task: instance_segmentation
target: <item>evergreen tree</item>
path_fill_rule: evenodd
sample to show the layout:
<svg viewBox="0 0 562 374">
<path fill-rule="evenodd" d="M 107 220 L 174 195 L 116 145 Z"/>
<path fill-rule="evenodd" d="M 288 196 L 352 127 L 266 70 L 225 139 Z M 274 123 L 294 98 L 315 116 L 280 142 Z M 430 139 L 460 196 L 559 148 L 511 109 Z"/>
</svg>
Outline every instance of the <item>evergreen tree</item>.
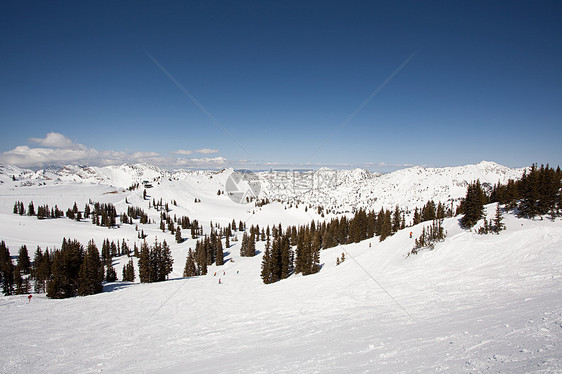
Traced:
<svg viewBox="0 0 562 374">
<path fill-rule="evenodd" d="M 468 229 L 472 227 L 482 218 L 483 214 L 483 207 L 486 201 L 486 196 L 480 184 L 479 179 L 476 182 L 469 185 L 468 187 L 466 196 L 462 203 L 462 211 L 464 215 L 461 219 L 461 226 Z"/>
<path fill-rule="evenodd" d="M 183 241 L 181 234 L 181 228 L 178 224 L 178 228 L 177 226 L 175 234 L 175 239 L 177 243 L 182 243 Z"/>
<path fill-rule="evenodd" d="M 47 249 L 44 254 L 38 246 L 34 257 L 33 272 L 35 280 L 35 292 L 46 292 L 46 281 L 50 278 L 51 272 L 51 257 Z"/>
<path fill-rule="evenodd" d="M 117 275 L 114 267 L 110 264 L 108 266 L 107 264 L 105 280 L 108 282 L 113 282 L 117 281 Z"/>
<path fill-rule="evenodd" d="M 87 247 L 82 264 L 79 271 L 78 286 L 78 295 L 83 296 L 95 294 L 101 292 L 103 288 L 102 283 L 104 276 L 104 270 L 102 262 L 100 260 L 100 254 L 93 240 L 90 240 Z"/>
<path fill-rule="evenodd" d="M 103 261 L 105 265 L 111 264 L 112 260 L 111 251 L 111 246 L 108 238 L 103 241 L 102 248 L 102 252 L 101 256 Z"/>
<path fill-rule="evenodd" d="M 60 250 L 54 251 L 54 257 L 52 265 L 52 275 L 47 284 L 47 296 L 50 298 L 64 298 L 76 296 L 78 289 L 78 284 L 79 272 L 83 259 L 84 253 L 82 245 L 76 240 L 70 241 L 63 238 L 63 242 Z"/>
<path fill-rule="evenodd" d="M 292 273 L 293 269 L 293 253 L 290 247 L 289 240 L 288 236 L 281 235 L 279 239 L 280 241 L 279 246 L 280 244 L 281 258 L 281 279 L 285 279 Z"/>
<path fill-rule="evenodd" d="M 123 281 L 132 282 L 134 282 L 135 278 L 135 273 L 133 260 L 131 258 L 128 263 L 123 267 Z"/>
<path fill-rule="evenodd" d="M 28 293 L 29 283 L 27 279 L 28 278 L 23 279 L 19 266 L 15 266 L 14 271 L 15 294 L 19 294 L 17 295 Z"/>
<path fill-rule="evenodd" d="M 124 238 L 122 241 L 121 247 L 121 251 L 122 255 L 130 256 L 130 249 L 125 240 Z"/>
<path fill-rule="evenodd" d="M 11 295 L 13 292 L 14 282 L 15 268 L 11 259 L 9 250 L 4 241 L 0 241 L 0 278 L 2 282 L 3 291 L 4 295 Z"/>
<path fill-rule="evenodd" d="M 262 281 L 266 284 L 272 283 L 273 282 L 272 277 L 272 255 L 269 246 L 266 246 L 266 248 L 262 259 L 261 270 L 261 275 Z"/>
<path fill-rule="evenodd" d="M 498 234 L 501 230 L 505 229 L 505 226 L 502 221 L 503 221 L 503 216 L 500 208 L 500 204 L 498 202 L 496 209 L 496 211 L 493 223 L 493 231 Z"/>
<path fill-rule="evenodd" d="M 401 216 L 400 211 L 398 206 L 396 206 L 395 209 L 392 219 L 392 227 L 391 231 L 394 233 L 400 230 L 401 224 Z"/>
<path fill-rule="evenodd" d="M 224 254 L 223 249 L 222 242 L 220 238 L 219 237 L 216 241 L 216 265 L 219 266 L 223 265 L 224 263 Z"/>
<path fill-rule="evenodd" d="M 195 261 L 195 257 L 193 252 L 191 248 L 189 248 L 188 254 L 187 256 L 183 274 L 184 277 L 190 277 L 198 275 L 196 266 Z"/>
<path fill-rule="evenodd" d="M 381 241 L 385 240 L 388 236 L 392 235 L 391 213 L 389 210 L 383 211 L 381 208 L 381 214 L 377 217 L 377 221 L 380 221 L 380 236 L 379 240 Z"/>
<path fill-rule="evenodd" d="M 26 245 L 22 245 L 22 246 L 19 251 L 18 260 L 17 264 L 19 267 L 21 273 L 24 274 L 30 274 L 31 272 L 31 263 Z"/>
<path fill-rule="evenodd" d="M 150 275 L 150 249 L 145 240 L 141 245 L 138 264 L 139 268 L 139 276 L 140 282 L 144 283 L 151 282 Z"/>
<path fill-rule="evenodd" d="M 246 232 L 245 231 L 242 237 L 242 241 L 240 249 L 240 256 L 245 257 L 249 256 L 248 255 L 248 240 L 249 242 L 248 236 Z"/>
<path fill-rule="evenodd" d="M 165 239 L 162 244 L 162 251 L 161 264 L 159 268 L 159 276 L 158 280 L 163 281 L 167 279 L 169 274 L 173 271 L 173 259 L 170 248 Z"/>
<path fill-rule="evenodd" d="M 436 218 L 436 209 L 434 201 L 430 201 L 426 203 L 426 205 L 422 208 L 421 217 L 422 221 L 426 221 L 433 220 Z"/>
</svg>

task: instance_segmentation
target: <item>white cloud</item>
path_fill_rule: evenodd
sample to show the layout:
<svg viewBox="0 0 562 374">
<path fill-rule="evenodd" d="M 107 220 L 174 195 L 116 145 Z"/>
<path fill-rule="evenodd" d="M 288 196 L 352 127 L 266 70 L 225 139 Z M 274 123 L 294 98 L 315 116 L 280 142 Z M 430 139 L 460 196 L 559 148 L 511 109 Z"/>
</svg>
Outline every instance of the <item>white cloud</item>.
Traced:
<svg viewBox="0 0 562 374">
<path fill-rule="evenodd" d="M 189 150 L 179 150 L 172 152 L 172 154 L 181 155 L 190 155 L 194 153 L 207 154 L 219 153 L 219 150 L 208 148 L 201 148 L 203 149 L 193 150 L 195 151 Z"/>
<path fill-rule="evenodd" d="M 174 161 L 173 164 L 176 167 L 205 168 L 211 168 L 224 167 L 228 164 L 228 160 L 223 157 L 216 157 L 214 158 L 191 158 L 189 159 L 179 158 Z"/>
<path fill-rule="evenodd" d="M 219 151 L 219 150 L 207 148 L 201 148 L 203 149 L 196 150 L 193 152 L 204 154 L 209 154 L 218 153 Z"/>
<path fill-rule="evenodd" d="M 54 132 L 50 132 L 43 138 L 30 138 L 29 141 L 35 143 L 39 144 L 46 147 L 59 148 L 74 148 L 78 145 L 73 143 L 70 139 L 66 137 L 62 134 Z"/>
<path fill-rule="evenodd" d="M 55 148 L 31 148 L 25 145 L 26 146 L 19 146 L 9 151 L 0 154 L 0 161 L 8 164 L 12 164 L 24 167 L 38 167 L 47 165 L 65 163 L 93 159 L 99 156 L 98 152 L 94 149 L 82 148 L 73 149 Z"/>
<path fill-rule="evenodd" d="M 11 150 L 0 153 L 0 162 L 25 167 L 42 167 L 52 165 L 65 165 L 70 163 L 77 164 L 86 164 L 92 166 L 100 166 L 139 162 L 156 163 L 162 160 L 159 154 L 155 152 L 135 152 L 129 153 L 121 151 L 113 151 L 111 150 L 101 151 L 73 142 L 62 134 L 51 132 L 46 135 L 45 138 L 30 138 L 29 140 L 34 143 L 38 143 L 42 147 L 30 147 L 26 145 L 18 146 Z"/>
<path fill-rule="evenodd" d="M 194 152 L 190 150 L 178 150 L 171 153 L 174 153 L 172 154 L 183 155 L 190 155 Z"/>
</svg>

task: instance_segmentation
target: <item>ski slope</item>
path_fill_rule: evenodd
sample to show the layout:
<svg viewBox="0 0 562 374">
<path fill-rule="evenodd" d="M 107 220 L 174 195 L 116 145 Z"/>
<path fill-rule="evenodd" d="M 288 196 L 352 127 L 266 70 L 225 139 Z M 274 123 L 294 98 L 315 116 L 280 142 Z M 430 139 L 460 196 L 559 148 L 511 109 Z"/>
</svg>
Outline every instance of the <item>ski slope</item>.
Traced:
<svg viewBox="0 0 562 374">
<path fill-rule="evenodd" d="M 54 301 L 37 294 L 28 303 L 26 295 L 0 298 L 1 324 L 0 371 L 8 373 L 85 373 L 108 372 L 133 373 L 192 373 L 215 372 L 223 373 L 408 372 L 562 372 L 562 221 L 528 220 L 505 215 L 506 230 L 497 235 L 482 236 L 460 229 L 456 217 L 444 221 L 448 237 L 433 250 L 406 257 L 413 244 L 409 231 L 417 237 L 424 224 L 399 232 L 381 243 L 375 239 L 322 251 L 323 268 L 320 273 L 304 277 L 296 276 L 271 285 L 264 285 L 259 278 L 261 254 L 253 258 L 238 257 L 240 242 L 234 242 L 222 267 L 210 266 L 208 275 L 186 279 L 179 278 L 184 262 L 183 247 L 190 242 L 172 245 L 175 256 L 173 280 L 151 284 L 107 284 L 103 294 Z M 83 224 L 59 220 L 70 232 Z M 346 252 L 346 261 L 337 267 L 335 258 Z M 25 235 L 30 239 L 39 234 L 28 230 Z M 495 204 L 487 207 L 490 217 L 495 210 Z M 257 250 L 263 249 L 263 242 L 257 242 Z M 20 217 L 22 221 L 37 219 Z"/>
</svg>

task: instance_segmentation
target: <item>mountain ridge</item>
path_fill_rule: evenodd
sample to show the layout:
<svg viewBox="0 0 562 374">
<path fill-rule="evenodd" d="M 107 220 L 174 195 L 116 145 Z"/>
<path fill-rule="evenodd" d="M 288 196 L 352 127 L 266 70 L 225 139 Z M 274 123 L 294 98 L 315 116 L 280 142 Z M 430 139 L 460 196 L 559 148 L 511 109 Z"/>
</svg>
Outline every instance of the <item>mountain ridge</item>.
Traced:
<svg viewBox="0 0 562 374">
<path fill-rule="evenodd" d="M 397 205 L 407 210 L 422 206 L 429 200 L 438 201 L 448 204 L 454 204 L 465 195 L 468 184 L 479 179 L 485 188 L 491 189 L 494 184 L 520 178 L 526 168 L 511 168 L 489 161 L 483 161 L 477 164 L 449 167 L 427 167 L 415 166 L 387 173 L 379 173 L 357 168 L 344 170 L 324 168 L 314 171 L 292 170 L 278 170 L 262 171 L 254 173 L 260 184 L 260 192 L 258 198 L 271 201 L 279 201 L 289 204 L 307 204 L 313 207 L 322 207 L 338 213 L 348 212 L 358 208 L 391 208 Z M 227 179 L 235 170 L 230 168 L 217 171 L 203 170 L 197 171 L 181 169 L 170 171 L 145 163 L 97 167 L 79 165 L 68 165 L 58 169 L 51 168 L 34 171 L 10 165 L 0 165 L 0 182 L 23 186 L 39 183 L 80 183 L 108 185 L 114 188 L 125 189 L 134 184 L 170 182 L 182 183 L 182 181 L 214 191 L 224 191 Z"/>
</svg>

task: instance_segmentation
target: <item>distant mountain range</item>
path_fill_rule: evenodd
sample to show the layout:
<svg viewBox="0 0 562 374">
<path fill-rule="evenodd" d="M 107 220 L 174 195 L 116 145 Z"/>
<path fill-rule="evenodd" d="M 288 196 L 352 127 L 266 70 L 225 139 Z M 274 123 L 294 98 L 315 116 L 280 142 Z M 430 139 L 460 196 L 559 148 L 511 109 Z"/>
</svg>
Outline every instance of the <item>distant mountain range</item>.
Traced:
<svg viewBox="0 0 562 374">
<path fill-rule="evenodd" d="M 440 201 L 444 203 L 454 203 L 464 196 L 469 183 L 478 179 L 489 190 L 495 183 L 520 178 L 525 168 L 509 168 L 493 162 L 484 161 L 477 164 L 454 167 L 435 168 L 413 167 L 385 174 L 373 173 L 363 169 L 339 170 L 325 168 L 315 171 L 263 171 L 255 173 L 252 177 L 259 179 L 260 189 L 259 197 L 296 204 L 301 203 L 317 206 L 323 206 L 338 212 L 350 211 L 356 208 L 363 207 L 378 209 L 382 207 L 391 208 L 395 205 L 408 209 L 424 205 L 429 200 Z M 227 178 L 233 173 L 234 169 L 226 169 L 219 171 L 165 170 L 149 164 L 125 164 L 118 166 L 95 167 L 70 165 L 59 168 L 55 167 L 34 171 L 13 166 L 0 164 L 0 183 L 6 186 L 28 186 L 40 184 L 82 183 L 111 185 L 116 188 L 127 188 L 133 184 L 146 182 L 153 183 L 177 181 L 191 179 L 207 190 L 224 191 Z"/>
</svg>

